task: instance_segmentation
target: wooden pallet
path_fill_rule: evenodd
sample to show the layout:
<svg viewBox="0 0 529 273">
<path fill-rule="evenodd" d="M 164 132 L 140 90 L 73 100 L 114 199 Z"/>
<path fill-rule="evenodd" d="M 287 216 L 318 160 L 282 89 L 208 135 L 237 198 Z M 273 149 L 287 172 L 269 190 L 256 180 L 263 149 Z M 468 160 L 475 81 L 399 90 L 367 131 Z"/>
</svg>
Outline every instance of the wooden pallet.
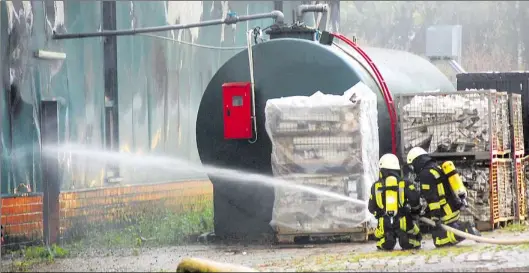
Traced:
<svg viewBox="0 0 529 273">
<path fill-rule="evenodd" d="M 498 222 L 496 223 L 495 224 L 495 229 L 499 229 L 507 227 L 508 225 L 512 225 L 514 222 L 515 221 L 514 216 L 512 217 L 508 217 L 500 218 Z"/>
<path fill-rule="evenodd" d="M 493 158 L 491 162 L 490 171 L 490 183 L 490 198 L 491 218 L 491 223 L 488 223 L 492 226 L 493 223 L 498 219 L 499 219 L 499 214 L 498 181 L 498 174 L 499 162 L 498 160 Z"/>
<path fill-rule="evenodd" d="M 496 223 L 492 224 L 491 222 L 487 221 L 475 221 L 475 227 L 480 231 L 492 231 L 492 230 L 504 228 L 509 225 L 514 223 L 515 221 L 514 216 L 512 217 L 499 218 Z"/>
<path fill-rule="evenodd" d="M 517 212 L 516 216 L 518 220 L 525 220 L 527 213 L 526 201 L 527 203 L 526 196 L 525 171 L 525 163 L 522 157 L 515 157 L 515 171 L 514 169 L 515 175 L 514 180 L 516 184 L 516 193 L 517 201 L 516 199 Z"/>
<path fill-rule="evenodd" d="M 367 228 L 367 225 L 362 227 L 346 229 L 325 231 L 326 232 L 313 232 L 309 233 L 290 229 L 286 228 L 276 229 L 276 240 L 278 244 L 299 244 L 310 243 L 315 241 L 320 242 L 334 242 L 338 241 L 361 242 L 366 242 L 370 234 L 374 233 L 374 229 Z"/>
</svg>

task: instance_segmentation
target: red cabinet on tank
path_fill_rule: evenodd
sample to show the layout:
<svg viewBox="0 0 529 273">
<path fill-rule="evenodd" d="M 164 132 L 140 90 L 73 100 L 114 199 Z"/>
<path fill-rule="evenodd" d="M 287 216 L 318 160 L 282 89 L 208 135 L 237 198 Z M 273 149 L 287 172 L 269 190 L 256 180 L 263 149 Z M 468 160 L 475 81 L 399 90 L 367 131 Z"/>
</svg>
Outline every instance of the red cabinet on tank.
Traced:
<svg viewBox="0 0 529 273">
<path fill-rule="evenodd" d="M 224 139 L 252 139 L 252 120 L 251 91 L 251 82 L 233 82 L 231 83 L 225 83 L 222 85 L 222 89 L 224 125 Z"/>
</svg>

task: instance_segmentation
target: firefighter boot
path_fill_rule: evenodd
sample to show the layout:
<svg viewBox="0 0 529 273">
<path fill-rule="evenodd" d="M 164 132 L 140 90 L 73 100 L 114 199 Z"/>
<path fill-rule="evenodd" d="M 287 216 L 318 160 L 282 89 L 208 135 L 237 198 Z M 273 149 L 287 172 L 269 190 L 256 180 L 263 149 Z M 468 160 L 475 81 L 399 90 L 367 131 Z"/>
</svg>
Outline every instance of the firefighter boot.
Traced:
<svg viewBox="0 0 529 273">
<path fill-rule="evenodd" d="M 461 226 L 465 232 L 471 234 L 471 235 L 480 236 L 480 237 L 482 236 L 480 232 L 475 228 L 474 224 L 473 224 L 470 222 L 463 222 L 461 225 Z"/>
<path fill-rule="evenodd" d="M 386 232 L 382 238 L 377 242 L 376 246 L 378 250 L 384 250 L 389 251 L 393 250 L 397 242 L 397 238 L 394 235 L 394 234 Z"/>
<path fill-rule="evenodd" d="M 401 249 L 405 250 L 416 249 L 420 249 L 421 245 L 422 236 L 420 234 L 416 235 L 408 234 L 401 232 L 398 236 L 399 246 L 400 244 Z"/>
</svg>

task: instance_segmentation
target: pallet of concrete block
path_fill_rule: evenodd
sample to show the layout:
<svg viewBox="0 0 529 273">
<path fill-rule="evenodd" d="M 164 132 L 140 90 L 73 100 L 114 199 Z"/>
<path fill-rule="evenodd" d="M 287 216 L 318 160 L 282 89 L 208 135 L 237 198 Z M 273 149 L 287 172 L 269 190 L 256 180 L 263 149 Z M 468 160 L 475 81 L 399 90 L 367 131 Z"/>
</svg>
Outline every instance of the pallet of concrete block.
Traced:
<svg viewBox="0 0 529 273">
<path fill-rule="evenodd" d="M 299 96 L 271 99 L 266 102 L 265 113 L 266 121 L 265 125 L 267 133 L 272 143 L 272 164 L 275 175 L 285 175 L 295 173 L 327 173 L 331 174 L 360 173 L 369 173 L 376 176 L 376 163 L 378 159 L 378 129 L 376 95 L 364 84 L 360 82 L 348 90 L 342 96 L 325 94 L 319 91 L 310 96 Z M 285 121 L 294 122 L 298 124 L 311 124 L 315 121 L 325 121 L 327 125 L 333 122 L 339 125 L 339 129 L 326 129 L 322 127 L 313 127 L 309 130 L 301 129 L 307 127 L 296 125 L 294 129 L 287 132 L 280 128 Z"/>
<path fill-rule="evenodd" d="M 272 107 L 268 108 L 267 116 L 270 126 L 270 131 L 276 135 L 298 135 L 302 134 L 319 135 L 342 133 L 351 134 L 358 133 L 359 125 L 355 117 L 359 115 L 359 108 L 346 105 L 330 108 L 326 106 L 306 108 L 304 107 L 297 107 L 293 105 L 290 107 Z"/>
<path fill-rule="evenodd" d="M 507 94 L 493 90 L 469 90 L 454 92 L 431 92 L 416 94 L 401 94 L 397 99 L 399 123 L 401 132 L 401 145 L 402 151 L 405 155 L 412 147 L 421 146 L 430 153 L 470 153 L 486 155 L 493 151 L 497 152 L 509 149 L 509 139 L 508 134 L 509 130 L 507 109 L 508 105 Z"/>
<path fill-rule="evenodd" d="M 343 96 L 329 95 L 324 94 L 319 91 L 309 97 L 304 97 L 298 96 L 269 100 L 266 105 L 265 111 L 266 115 L 267 132 L 275 136 L 285 136 L 292 135 L 296 136 L 307 135 L 315 136 L 320 135 L 346 135 L 354 138 L 361 135 L 361 117 L 366 116 L 365 109 L 365 105 L 373 103 L 369 95 L 354 96 L 347 100 L 344 100 Z"/>
<path fill-rule="evenodd" d="M 524 130 L 523 126 L 522 103 L 522 98 L 520 94 L 509 94 L 510 112 L 510 122 L 512 126 L 512 131 L 513 147 L 514 149 L 513 153 L 517 156 L 524 156 Z"/>
<path fill-rule="evenodd" d="M 351 136 L 301 136 L 275 137 L 273 145 L 271 159 L 273 173 L 277 175 L 283 175 L 293 173 L 329 173 L 338 174 L 357 173 L 362 172 L 364 166 L 362 160 L 362 150 L 361 143 L 355 138 Z"/>
<path fill-rule="evenodd" d="M 493 127 L 498 133 L 498 144 L 496 149 L 497 153 L 502 154 L 509 153 L 511 150 L 511 140 L 512 142 L 510 126 L 511 122 L 511 117 L 509 111 L 509 97 L 508 93 L 500 91 L 501 95 L 496 97 L 497 101 L 497 111 L 495 117 L 493 121 Z"/>
<path fill-rule="evenodd" d="M 297 234 L 330 233 L 338 231 L 355 230 L 364 223 L 368 217 L 365 203 L 368 195 L 365 183 L 361 175 L 342 176 L 322 175 L 307 175 L 297 174 L 286 176 L 277 177 L 284 185 L 275 187 L 275 199 L 271 224 L 278 233 L 293 232 Z"/>
<path fill-rule="evenodd" d="M 514 195 L 513 172 L 512 159 L 492 159 L 498 161 L 497 168 L 497 189 L 498 193 L 497 195 L 499 207 L 499 221 L 506 221 L 514 219 Z M 493 161 L 492 166 L 496 165 Z"/>
<path fill-rule="evenodd" d="M 460 162 L 456 162 L 458 170 L 461 175 L 463 181 L 467 187 L 468 195 L 467 199 L 469 208 L 466 210 L 462 211 L 462 215 L 465 215 L 465 220 L 484 222 L 490 223 L 491 219 L 490 192 L 489 178 L 490 170 L 489 166 L 478 166 L 472 163 L 470 164 L 458 164 Z"/>
<path fill-rule="evenodd" d="M 514 158 L 514 179 L 513 183 L 516 185 L 515 194 L 514 196 L 516 199 L 514 203 L 517 206 L 515 210 L 515 219 L 524 220 L 526 219 L 527 210 L 526 183 L 525 162 L 522 156 L 518 156 Z"/>
<path fill-rule="evenodd" d="M 526 206 L 525 215 L 526 218 L 529 218 L 529 157 L 524 157 L 523 159 L 522 157 L 524 175 L 525 189 L 525 197 L 526 203 L 525 201 Z"/>
</svg>

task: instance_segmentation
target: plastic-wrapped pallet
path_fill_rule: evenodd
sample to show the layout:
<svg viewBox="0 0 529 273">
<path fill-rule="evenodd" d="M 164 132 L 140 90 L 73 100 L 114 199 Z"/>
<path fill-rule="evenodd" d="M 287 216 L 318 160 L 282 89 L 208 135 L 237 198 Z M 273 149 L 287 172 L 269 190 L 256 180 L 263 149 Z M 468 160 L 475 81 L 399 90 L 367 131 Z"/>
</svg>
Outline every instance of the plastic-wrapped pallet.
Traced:
<svg viewBox="0 0 529 273">
<path fill-rule="evenodd" d="M 367 200 L 369 190 L 378 175 L 378 129 L 376 96 L 364 83 L 358 83 L 341 96 L 324 94 L 318 91 L 310 97 L 298 96 L 267 100 L 265 111 L 266 119 L 266 129 L 272 144 L 271 162 L 274 175 L 282 178 L 290 183 L 302 184 L 361 200 Z M 277 229 L 287 229 L 298 233 L 345 232 L 349 229 L 359 227 L 370 218 L 367 209 L 367 202 L 363 205 L 320 195 L 316 195 L 290 188 L 276 187 L 272 223 Z"/>
</svg>

